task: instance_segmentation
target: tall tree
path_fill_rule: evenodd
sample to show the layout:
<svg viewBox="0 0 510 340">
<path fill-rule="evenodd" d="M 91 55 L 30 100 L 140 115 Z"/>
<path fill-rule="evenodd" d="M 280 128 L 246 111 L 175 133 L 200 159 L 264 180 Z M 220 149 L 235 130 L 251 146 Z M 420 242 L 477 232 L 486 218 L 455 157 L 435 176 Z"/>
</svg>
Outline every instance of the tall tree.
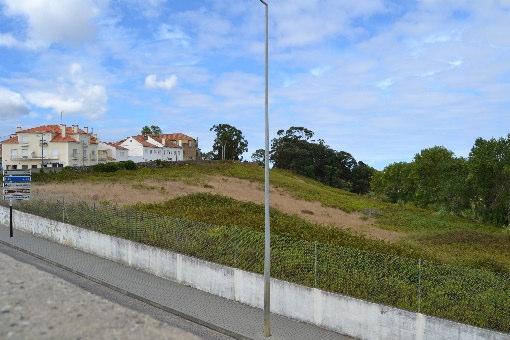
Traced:
<svg viewBox="0 0 510 340">
<path fill-rule="evenodd" d="M 159 136 L 162 132 L 162 131 L 160 127 L 155 125 L 150 125 L 152 126 L 144 126 L 141 131 L 141 134 L 144 135 L 148 135 Z"/>
<path fill-rule="evenodd" d="M 413 163 L 400 162 L 388 165 L 384 170 L 376 173 L 374 175 L 371 182 L 371 186 L 374 192 L 387 198 L 394 203 L 401 201 L 406 202 L 414 200 L 416 189 L 416 184 L 413 171 Z"/>
<path fill-rule="evenodd" d="M 510 134 L 505 138 L 493 139 L 487 140 L 480 138 L 476 140 L 469 157 L 469 182 L 473 188 L 474 196 L 473 201 L 477 214 L 485 220 L 501 225 L 506 225 L 510 224 Z"/>
<path fill-rule="evenodd" d="M 144 126 L 141 130 L 141 134 L 144 135 L 150 135 L 152 134 L 152 130 L 151 129 L 149 126 Z"/>
<path fill-rule="evenodd" d="M 259 165 L 264 165 L 265 163 L 265 150 L 263 149 L 258 149 L 252 154 L 251 158 L 253 162 Z"/>
<path fill-rule="evenodd" d="M 331 148 L 322 140 L 317 141 L 312 139 L 314 135 L 313 131 L 303 127 L 291 127 L 286 130 L 278 130 L 276 138 L 272 140 L 271 159 L 275 167 L 292 170 L 302 175 L 313 178 L 317 180 L 332 186 L 351 190 L 355 190 L 355 192 L 364 193 L 368 191 L 372 171 L 363 163 L 359 164 L 349 153 L 342 151 L 336 151 Z M 353 169 L 358 166 L 356 173 L 356 188 L 353 188 Z"/>
<path fill-rule="evenodd" d="M 160 127 L 155 125 L 151 125 L 150 130 L 151 128 L 152 135 L 158 136 L 162 134 L 162 131 Z"/>
<path fill-rule="evenodd" d="M 360 194 L 367 194 L 370 190 L 370 185 L 371 179 L 375 172 L 375 169 L 369 166 L 360 160 L 352 169 L 351 182 L 351 191 Z"/>
<path fill-rule="evenodd" d="M 213 146 L 214 159 L 218 160 L 222 159 L 224 149 L 224 159 L 229 160 L 242 160 L 242 154 L 248 150 L 248 141 L 243 137 L 242 131 L 231 125 L 227 124 L 216 124 L 209 130 L 215 132 L 216 135 Z"/>
</svg>

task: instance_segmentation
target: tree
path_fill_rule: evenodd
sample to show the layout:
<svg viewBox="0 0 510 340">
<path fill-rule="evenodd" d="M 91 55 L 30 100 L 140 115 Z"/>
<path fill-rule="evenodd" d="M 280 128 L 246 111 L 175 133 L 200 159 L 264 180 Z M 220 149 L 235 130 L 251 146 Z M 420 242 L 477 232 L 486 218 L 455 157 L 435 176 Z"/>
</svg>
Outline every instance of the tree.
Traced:
<svg viewBox="0 0 510 340">
<path fill-rule="evenodd" d="M 493 139 L 487 140 L 480 138 L 477 139 L 469 155 L 469 176 L 468 181 L 472 188 L 474 197 L 473 202 L 474 208 L 478 216 L 487 221 L 501 225 L 510 223 L 510 134 L 505 138 Z"/>
<path fill-rule="evenodd" d="M 441 146 L 436 146 L 431 148 L 425 149 L 415 156 L 413 169 L 416 182 L 416 186 L 415 199 L 418 204 L 424 206 L 432 206 L 441 207 L 451 211 L 459 211 L 468 207 L 469 201 L 465 191 L 467 175 L 467 168 L 465 160 L 454 157 L 453 152 Z"/>
<path fill-rule="evenodd" d="M 144 135 L 151 135 L 152 133 L 152 131 L 150 127 L 148 126 L 144 126 L 141 131 L 141 134 Z"/>
<path fill-rule="evenodd" d="M 253 162 L 259 165 L 263 166 L 265 163 L 265 150 L 263 149 L 258 149 L 252 154 L 251 158 Z"/>
<path fill-rule="evenodd" d="M 151 125 L 150 127 L 148 126 L 144 126 L 141 131 L 141 134 L 144 135 L 148 135 L 159 136 L 162 132 L 161 128 L 160 127 L 155 125 Z"/>
<path fill-rule="evenodd" d="M 367 194 L 370 190 L 370 185 L 371 179 L 374 173 L 375 173 L 375 169 L 369 166 L 361 161 L 360 161 L 352 168 L 351 185 L 351 191 L 360 194 Z"/>
<path fill-rule="evenodd" d="M 371 186 L 374 192 L 384 196 L 394 203 L 401 201 L 406 202 L 413 201 L 416 190 L 416 184 L 413 175 L 413 163 L 400 162 L 388 165 L 384 170 L 376 173 L 374 175 L 371 182 Z"/>
<path fill-rule="evenodd" d="M 275 167 L 294 171 L 302 175 L 313 178 L 331 186 L 352 190 L 361 193 L 369 192 L 370 178 L 374 170 L 363 163 L 359 163 L 348 153 L 344 151 L 336 151 L 331 148 L 322 140 L 313 140 L 314 132 L 306 128 L 293 126 L 286 130 L 279 130 L 276 138 L 272 140 L 271 159 Z M 353 185 L 353 171 L 356 167 L 356 184 L 354 189 Z"/>
<path fill-rule="evenodd" d="M 160 127 L 155 125 L 151 125 L 152 136 L 153 135 L 158 136 L 162 134 L 162 131 Z"/>
<path fill-rule="evenodd" d="M 244 137 L 241 130 L 240 130 L 235 127 L 228 124 L 216 124 L 209 131 L 214 131 L 216 135 L 213 146 L 214 159 L 218 160 L 222 159 L 223 151 L 224 149 L 225 151 L 224 159 L 231 160 L 242 160 L 242 154 L 248 151 L 248 142 Z"/>
</svg>

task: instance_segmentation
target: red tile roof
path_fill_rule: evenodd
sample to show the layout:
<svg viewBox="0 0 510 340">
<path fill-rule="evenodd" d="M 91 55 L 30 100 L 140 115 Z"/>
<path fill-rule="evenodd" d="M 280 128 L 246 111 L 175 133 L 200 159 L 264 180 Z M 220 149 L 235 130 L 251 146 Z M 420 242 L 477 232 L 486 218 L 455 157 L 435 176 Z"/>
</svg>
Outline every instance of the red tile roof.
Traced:
<svg viewBox="0 0 510 340">
<path fill-rule="evenodd" d="M 31 128 L 19 131 L 16 133 L 40 133 L 44 132 L 49 133 L 49 132 L 56 133 L 61 133 L 61 129 L 60 125 L 54 124 L 52 125 L 45 125 Z M 75 134 L 73 131 L 73 127 L 66 126 L 66 135 Z M 84 130 L 78 129 L 77 135 L 78 134 L 87 134 Z"/>
<path fill-rule="evenodd" d="M 60 134 L 56 134 L 52 139 L 50 142 L 63 142 L 65 143 L 70 142 L 79 143 L 77 140 L 67 135 L 64 137 Z"/>
<path fill-rule="evenodd" d="M 140 135 L 136 135 L 138 136 L 133 136 L 131 137 L 140 143 L 145 147 L 156 148 L 160 148 L 160 147 L 156 145 L 151 143 L 147 140 L 146 140 L 144 136 Z"/>
<path fill-rule="evenodd" d="M 160 134 L 159 137 L 165 137 L 166 139 L 175 140 L 195 140 L 194 138 L 182 133 L 173 133 L 171 134 Z"/>
<path fill-rule="evenodd" d="M 108 143 L 104 143 L 106 144 L 116 148 L 118 150 L 129 150 L 126 148 L 121 146 L 120 144 L 121 142 L 116 143 L 110 142 L 106 142 Z"/>
<path fill-rule="evenodd" d="M 154 136 L 151 136 L 151 138 L 152 138 L 166 147 L 173 148 L 182 148 L 182 147 L 175 143 L 165 137 L 164 136 L 165 142 L 164 144 L 163 141 L 163 137 L 159 136 L 158 137 Z"/>
<path fill-rule="evenodd" d="M 17 135 L 12 137 L 11 137 L 8 139 L 1 142 L 0 143 L 1 144 L 16 144 L 20 143 L 18 141 L 18 137 Z"/>
</svg>

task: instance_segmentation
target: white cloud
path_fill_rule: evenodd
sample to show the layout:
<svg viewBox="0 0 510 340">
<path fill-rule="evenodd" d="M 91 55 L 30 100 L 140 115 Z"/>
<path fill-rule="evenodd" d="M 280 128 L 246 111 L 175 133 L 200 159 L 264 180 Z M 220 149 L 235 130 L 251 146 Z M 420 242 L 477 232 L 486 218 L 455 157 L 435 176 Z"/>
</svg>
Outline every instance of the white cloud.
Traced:
<svg viewBox="0 0 510 340">
<path fill-rule="evenodd" d="M 67 79 L 60 77 L 56 85 L 52 91 L 34 89 L 26 93 L 27 100 L 32 104 L 45 109 L 51 109 L 56 113 L 64 112 L 67 114 L 80 114 L 89 118 L 96 118 L 100 116 L 105 112 L 108 99 L 105 87 L 101 85 L 90 83 L 84 76 L 81 64 L 74 63 L 69 66 L 69 75 Z"/>
<path fill-rule="evenodd" d="M 378 0 L 367 0 L 363 1 L 351 0 L 347 1 L 329 0 L 295 0 L 293 1 L 279 1 L 272 4 L 271 12 L 273 17 L 275 35 L 279 44 L 287 47 L 300 46 L 317 43 L 325 39 L 339 35 L 348 36 L 352 35 L 356 30 L 353 26 L 353 21 L 356 19 L 370 16 L 379 12 L 384 11 L 384 5 L 382 1 Z"/>
<path fill-rule="evenodd" d="M 95 32 L 93 20 L 100 12 L 100 5 L 106 1 L 96 0 L 61 0 L 57 1 L 47 0 L 3 0 L 5 7 L 5 14 L 9 16 L 21 16 L 27 19 L 28 26 L 27 39 L 23 44 L 28 48 L 44 47 L 48 46 L 55 42 L 75 43 L 84 41 L 91 38 Z M 13 47 L 17 44 L 11 44 Z"/>
<path fill-rule="evenodd" d="M 0 46 L 9 47 L 7 48 L 16 47 L 20 47 L 24 45 L 16 39 L 12 34 L 6 34 L 0 33 Z"/>
<path fill-rule="evenodd" d="M 459 67 L 463 64 L 463 60 L 453 60 L 455 61 L 451 61 L 448 63 L 451 67 L 455 68 Z"/>
<path fill-rule="evenodd" d="M 155 74 L 151 74 L 146 76 L 145 81 L 145 85 L 147 88 L 154 89 L 159 89 L 170 90 L 174 88 L 177 84 L 178 79 L 176 75 L 172 75 L 162 80 L 158 80 L 158 78 Z"/>
<path fill-rule="evenodd" d="M 29 114 L 30 111 L 28 105 L 22 95 L 18 93 L 5 88 L 0 87 L 0 118 L 4 119 L 13 118 Z"/>
<path fill-rule="evenodd" d="M 157 38 L 163 40 L 168 40 L 175 41 L 179 45 L 183 47 L 188 47 L 190 43 L 190 37 L 184 33 L 182 29 L 178 27 L 174 27 L 167 24 L 161 24 L 158 31 Z"/>
<path fill-rule="evenodd" d="M 326 65 L 326 66 L 317 67 L 310 70 L 310 72 L 313 76 L 318 77 L 324 74 L 331 69 L 330 68 L 330 67 Z"/>
<path fill-rule="evenodd" d="M 384 90 L 385 90 L 391 87 L 394 83 L 394 81 L 390 78 L 388 78 L 384 80 L 377 83 L 376 86 L 381 89 Z"/>
</svg>

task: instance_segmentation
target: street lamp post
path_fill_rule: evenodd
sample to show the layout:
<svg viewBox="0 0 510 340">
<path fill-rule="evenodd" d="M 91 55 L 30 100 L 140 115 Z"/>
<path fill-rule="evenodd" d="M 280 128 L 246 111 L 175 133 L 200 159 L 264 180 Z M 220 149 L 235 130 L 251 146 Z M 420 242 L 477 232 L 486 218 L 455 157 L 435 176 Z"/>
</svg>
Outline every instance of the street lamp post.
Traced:
<svg viewBox="0 0 510 340">
<path fill-rule="evenodd" d="M 265 167 L 264 171 L 265 185 L 265 229 L 264 262 L 264 336 L 268 337 L 271 336 L 270 311 L 270 229 L 270 207 L 269 167 L 269 87 L 269 22 L 268 24 L 269 13 L 267 0 L 259 0 L 265 7 L 265 155 L 264 159 Z"/>
</svg>

